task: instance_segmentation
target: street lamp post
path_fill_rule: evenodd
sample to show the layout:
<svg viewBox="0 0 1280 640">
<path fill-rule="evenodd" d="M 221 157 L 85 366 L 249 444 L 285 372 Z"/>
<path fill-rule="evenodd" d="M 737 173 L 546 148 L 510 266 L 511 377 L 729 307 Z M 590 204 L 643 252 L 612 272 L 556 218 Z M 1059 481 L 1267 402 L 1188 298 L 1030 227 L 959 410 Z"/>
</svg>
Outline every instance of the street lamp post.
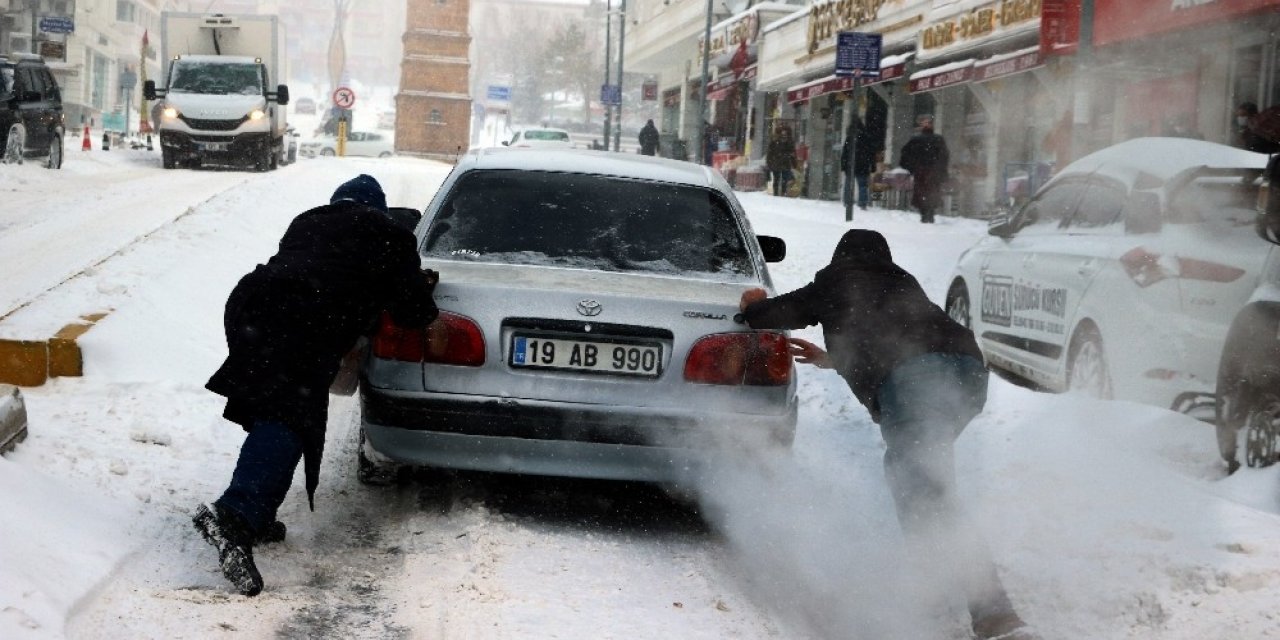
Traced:
<svg viewBox="0 0 1280 640">
<path fill-rule="evenodd" d="M 703 42 L 699 105 L 696 127 L 697 136 L 695 142 L 697 163 L 702 164 L 707 161 L 705 157 L 705 139 L 706 107 L 708 92 L 709 64 L 709 50 L 713 11 L 713 0 L 707 0 L 707 4 Z"/>
<path fill-rule="evenodd" d="M 619 16 L 619 48 L 617 68 L 619 102 L 616 107 L 617 111 L 616 125 L 614 137 L 614 152 L 620 151 L 620 140 L 622 124 L 622 110 L 621 97 L 624 74 L 623 60 L 624 62 L 625 38 L 626 6 L 626 0 L 621 0 Z"/>
<path fill-rule="evenodd" d="M 605 14 L 606 24 L 605 70 L 604 86 L 609 86 L 611 78 L 611 29 L 612 19 L 611 0 L 606 0 L 606 10 Z M 603 150 L 607 150 L 609 146 L 609 140 L 612 128 L 611 123 L 612 105 L 602 104 L 604 108 L 604 123 L 603 136 L 601 142 Z"/>
</svg>

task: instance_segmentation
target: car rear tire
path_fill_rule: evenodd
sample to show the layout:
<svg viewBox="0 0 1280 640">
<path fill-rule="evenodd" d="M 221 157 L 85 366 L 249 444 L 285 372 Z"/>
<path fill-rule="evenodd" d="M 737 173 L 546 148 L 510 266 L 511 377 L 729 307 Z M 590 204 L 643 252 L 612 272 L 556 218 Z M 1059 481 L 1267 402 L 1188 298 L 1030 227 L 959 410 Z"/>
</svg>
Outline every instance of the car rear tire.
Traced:
<svg viewBox="0 0 1280 640">
<path fill-rule="evenodd" d="M 331 157 L 336 155 L 336 153 L 333 149 L 329 148 L 323 148 L 320 153 L 321 156 Z"/>
<path fill-rule="evenodd" d="M 47 159 L 45 165 L 46 168 L 53 170 L 60 169 L 63 161 L 63 131 L 57 130 L 50 142 Z"/>
<path fill-rule="evenodd" d="M 386 158 L 391 157 L 392 154 L 389 152 L 381 152 L 378 157 L 381 158 Z"/>
<path fill-rule="evenodd" d="M 964 327 L 972 329 L 970 300 L 965 286 L 962 281 L 957 280 L 951 287 L 946 300 L 946 312 L 951 319 Z"/>
<path fill-rule="evenodd" d="M 1091 397 L 1102 399 L 1110 399 L 1112 395 L 1111 381 L 1109 376 L 1103 343 L 1097 328 L 1089 323 L 1078 327 L 1070 343 L 1068 361 L 1067 390 L 1080 392 Z"/>
<path fill-rule="evenodd" d="M 1250 467 L 1265 467 L 1275 463 L 1280 457 L 1280 445 L 1277 441 L 1280 437 L 1280 395 L 1273 391 L 1263 391 L 1254 395 L 1254 404 L 1246 409 L 1248 417 L 1245 424 L 1245 446 L 1246 464 Z"/>
<path fill-rule="evenodd" d="M 13 125 L 10 129 L 7 135 L 3 159 L 4 164 L 23 164 L 25 137 L 23 129 L 17 125 Z"/>
</svg>

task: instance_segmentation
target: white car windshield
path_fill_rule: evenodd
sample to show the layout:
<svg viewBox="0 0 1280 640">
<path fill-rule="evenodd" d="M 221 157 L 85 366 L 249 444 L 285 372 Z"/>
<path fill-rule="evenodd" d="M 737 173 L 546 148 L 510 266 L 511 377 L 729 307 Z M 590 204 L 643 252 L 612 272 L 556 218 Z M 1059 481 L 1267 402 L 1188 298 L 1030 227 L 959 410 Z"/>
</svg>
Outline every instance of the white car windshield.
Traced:
<svg viewBox="0 0 1280 640">
<path fill-rule="evenodd" d="M 260 65 L 249 63 L 238 64 L 218 62 L 175 61 L 169 90 L 178 93 L 192 93 L 234 95 L 263 95 L 265 87 Z"/>
<path fill-rule="evenodd" d="M 493 170 L 471 172 L 459 180 L 431 224 L 424 250 L 426 256 L 458 260 L 523 264 L 544 264 L 576 268 L 680 274 L 712 274 L 734 280 L 755 275 L 741 230 L 727 203 L 711 189 L 594 175 Z"/>
</svg>

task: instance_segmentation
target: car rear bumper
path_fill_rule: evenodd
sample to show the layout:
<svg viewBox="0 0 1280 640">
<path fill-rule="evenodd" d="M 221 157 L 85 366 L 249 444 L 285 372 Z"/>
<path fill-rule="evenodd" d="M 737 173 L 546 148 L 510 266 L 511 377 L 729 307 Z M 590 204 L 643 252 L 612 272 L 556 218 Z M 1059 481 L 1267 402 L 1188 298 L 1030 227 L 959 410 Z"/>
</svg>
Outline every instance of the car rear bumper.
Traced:
<svg viewBox="0 0 1280 640">
<path fill-rule="evenodd" d="M 407 394 L 374 389 L 361 384 L 362 427 L 368 444 L 378 453 L 398 463 L 458 469 L 621 480 L 676 481 L 688 477 L 725 445 L 762 444 L 775 447 L 789 446 L 795 434 L 796 406 L 778 415 L 675 412 L 641 408 L 547 402 L 449 394 Z"/>
</svg>

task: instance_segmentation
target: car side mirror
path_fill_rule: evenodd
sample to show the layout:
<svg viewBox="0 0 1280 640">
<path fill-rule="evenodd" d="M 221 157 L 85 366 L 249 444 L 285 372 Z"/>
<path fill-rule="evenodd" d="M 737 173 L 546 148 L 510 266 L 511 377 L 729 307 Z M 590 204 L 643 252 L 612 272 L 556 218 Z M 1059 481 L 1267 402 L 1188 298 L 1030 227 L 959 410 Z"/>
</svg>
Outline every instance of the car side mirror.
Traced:
<svg viewBox="0 0 1280 640">
<path fill-rule="evenodd" d="M 287 85 L 281 84 L 277 86 L 276 97 L 276 102 L 282 106 L 288 106 L 290 99 L 289 90 Z"/>
<path fill-rule="evenodd" d="M 780 262 L 784 260 L 786 256 L 786 244 L 784 240 L 778 237 L 763 235 L 758 235 L 757 239 L 763 254 L 766 262 Z"/>
<path fill-rule="evenodd" d="M 1000 214 L 990 219 L 988 223 L 988 233 L 990 235 L 1002 238 L 1008 238 L 1013 236 L 1017 229 L 1014 215 L 1010 214 Z"/>
<path fill-rule="evenodd" d="M 388 215 L 396 224 L 412 232 L 420 221 L 422 217 L 422 212 L 412 208 L 404 207 L 388 207 Z"/>
<path fill-rule="evenodd" d="M 505 140 L 500 143 L 504 146 L 509 146 L 510 142 Z"/>
<path fill-rule="evenodd" d="M 144 98 L 147 100 L 157 100 L 156 84 L 154 80 L 146 80 L 144 83 L 143 92 Z"/>
<path fill-rule="evenodd" d="M 1153 233 L 1159 231 L 1162 225 L 1159 193 L 1152 191 L 1136 191 L 1131 193 L 1125 204 L 1122 212 L 1126 233 L 1133 234 Z"/>
</svg>

